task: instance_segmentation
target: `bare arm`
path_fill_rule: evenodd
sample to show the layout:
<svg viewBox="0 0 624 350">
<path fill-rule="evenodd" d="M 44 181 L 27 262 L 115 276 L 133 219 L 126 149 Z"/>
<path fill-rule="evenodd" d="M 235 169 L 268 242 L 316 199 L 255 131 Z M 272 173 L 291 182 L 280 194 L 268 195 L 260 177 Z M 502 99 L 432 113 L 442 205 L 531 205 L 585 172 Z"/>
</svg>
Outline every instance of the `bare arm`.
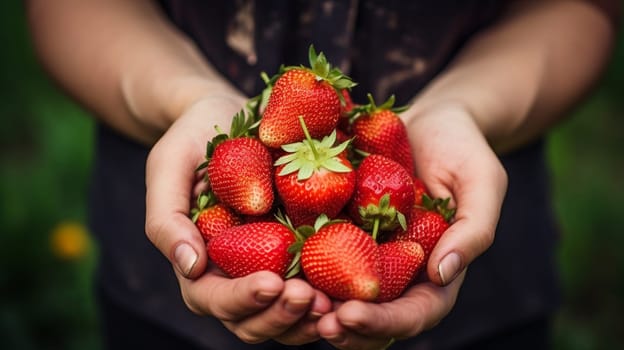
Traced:
<svg viewBox="0 0 624 350">
<path fill-rule="evenodd" d="M 600 6 L 590 1 L 516 1 L 498 23 L 474 38 L 446 71 L 430 84 L 428 89 L 415 99 L 412 116 L 442 104 L 455 103 L 468 110 L 495 150 L 502 152 L 508 151 L 536 137 L 554 124 L 592 88 L 609 58 L 615 35 L 614 24 L 618 11 L 618 1 L 600 1 Z"/>
<path fill-rule="evenodd" d="M 27 5 L 29 21 L 37 52 L 43 64 L 54 78 L 74 97 L 106 122 L 130 136 L 146 144 L 151 144 L 190 106 L 199 99 L 211 96 L 233 99 L 235 104 L 242 105 L 242 95 L 220 76 L 203 58 L 195 45 L 169 23 L 153 1 L 139 0 L 128 1 L 124 0 L 28 0 Z"/>
</svg>

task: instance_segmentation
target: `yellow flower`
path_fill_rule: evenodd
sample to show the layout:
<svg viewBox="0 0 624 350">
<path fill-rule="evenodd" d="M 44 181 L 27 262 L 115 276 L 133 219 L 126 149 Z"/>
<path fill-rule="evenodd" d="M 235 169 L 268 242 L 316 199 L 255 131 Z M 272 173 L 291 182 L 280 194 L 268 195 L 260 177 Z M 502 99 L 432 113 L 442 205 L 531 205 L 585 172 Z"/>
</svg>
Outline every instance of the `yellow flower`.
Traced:
<svg viewBox="0 0 624 350">
<path fill-rule="evenodd" d="M 77 259 L 83 257 L 87 252 L 89 248 L 89 240 L 86 229 L 83 225 L 77 222 L 69 221 L 61 222 L 52 230 L 50 237 L 50 241 L 52 252 L 58 257 L 69 260 Z"/>
</svg>

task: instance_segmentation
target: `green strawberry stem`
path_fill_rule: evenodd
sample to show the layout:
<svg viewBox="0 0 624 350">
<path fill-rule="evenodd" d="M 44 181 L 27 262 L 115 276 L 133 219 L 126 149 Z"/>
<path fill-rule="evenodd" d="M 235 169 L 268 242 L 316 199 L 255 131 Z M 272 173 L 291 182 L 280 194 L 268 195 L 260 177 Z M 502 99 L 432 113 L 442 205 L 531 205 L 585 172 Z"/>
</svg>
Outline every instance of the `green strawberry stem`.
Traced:
<svg viewBox="0 0 624 350">
<path fill-rule="evenodd" d="M 312 176 L 314 172 L 323 168 L 336 173 L 343 173 L 353 171 L 352 167 L 343 164 L 338 156 L 348 147 L 350 140 L 345 141 L 339 145 L 334 147 L 336 139 L 336 131 L 334 130 L 330 135 L 326 136 L 320 141 L 312 139 L 306 127 L 303 117 L 299 115 L 299 119 L 306 138 L 302 141 L 281 146 L 281 148 L 288 153 L 275 161 L 274 166 L 285 165 L 277 175 L 284 176 L 297 171 L 297 179 L 300 181 L 306 180 Z"/>
<path fill-rule="evenodd" d="M 367 104 L 354 107 L 350 114 L 349 122 L 352 123 L 359 118 L 361 114 L 365 114 L 370 115 L 378 111 L 385 110 L 389 110 L 397 114 L 402 113 L 410 107 L 408 105 L 397 107 L 393 107 L 396 100 L 395 95 L 391 95 L 384 103 L 379 106 L 376 104 L 372 95 L 373 94 L 368 93 L 367 96 L 369 103 Z"/>
<path fill-rule="evenodd" d="M 373 220 L 372 237 L 374 241 L 377 241 L 377 237 L 379 229 L 380 221 L 380 217 L 375 217 L 374 222 Z"/>
<path fill-rule="evenodd" d="M 320 159 L 319 154 L 315 146 L 312 138 L 308 130 L 302 115 L 300 115 L 299 118 L 300 123 L 305 136 L 308 143 L 313 154 L 315 159 Z"/>
</svg>

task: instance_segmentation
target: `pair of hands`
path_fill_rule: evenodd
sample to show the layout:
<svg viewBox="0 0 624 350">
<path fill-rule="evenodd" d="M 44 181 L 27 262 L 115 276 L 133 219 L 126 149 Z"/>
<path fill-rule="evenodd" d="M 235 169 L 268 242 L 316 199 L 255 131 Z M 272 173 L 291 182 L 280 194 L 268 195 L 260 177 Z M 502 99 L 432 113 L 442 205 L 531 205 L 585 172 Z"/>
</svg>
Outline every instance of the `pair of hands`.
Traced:
<svg viewBox="0 0 624 350">
<path fill-rule="evenodd" d="M 229 126 L 231 116 L 238 112 L 245 101 L 241 98 L 213 97 L 196 102 L 173 124 L 152 149 L 147 162 L 146 176 L 147 196 L 146 231 L 150 241 L 173 263 L 185 303 L 194 313 L 214 316 L 242 340 L 251 344 L 271 339 L 288 345 L 303 344 L 323 338 L 339 349 L 381 349 L 392 339 L 412 337 L 436 325 L 452 309 L 463 280 L 466 266 L 489 247 L 492 242 L 507 184 L 505 171 L 467 110 L 457 105 L 441 106 L 418 112 L 409 109 L 404 115 L 411 141 L 419 176 L 435 197 L 452 197 L 457 208 L 455 221 L 439 242 L 428 261 L 427 274 L 430 281 L 414 285 L 393 302 L 379 304 L 356 301 L 336 303 L 301 279 L 283 280 L 275 274 L 263 271 L 238 279 L 230 279 L 209 263 L 202 237 L 188 217 L 192 196 L 201 190 L 202 182 L 194 170 L 204 159 L 205 144 L 215 133 L 213 125 Z"/>
</svg>

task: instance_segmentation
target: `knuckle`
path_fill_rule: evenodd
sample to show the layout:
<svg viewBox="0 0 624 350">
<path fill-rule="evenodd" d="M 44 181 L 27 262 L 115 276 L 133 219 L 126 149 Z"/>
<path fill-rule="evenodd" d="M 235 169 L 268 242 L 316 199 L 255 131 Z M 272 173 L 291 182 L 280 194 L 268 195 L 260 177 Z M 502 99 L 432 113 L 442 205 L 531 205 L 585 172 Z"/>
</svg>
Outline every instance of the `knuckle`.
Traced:
<svg viewBox="0 0 624 350">
<path fill-rule="evenodd" d="M 182 297 L 185 304 L 188 309 L 195 314 L 199 316 L 204 316 L 208 314 L 205 312 L 199 307 L 194 303 L 187 293 L 183 290 L 182 291 Z"/>
<path fill-rule="evenodd" d="M 147 237 L 156 247 L 160 247 L 161 243 L 163 239 L 163 232 L 165 229 L 165 222 L 154 217 L 149 215 L 147 215 L 145 223 L 145 233 Z"/>
</svg>

